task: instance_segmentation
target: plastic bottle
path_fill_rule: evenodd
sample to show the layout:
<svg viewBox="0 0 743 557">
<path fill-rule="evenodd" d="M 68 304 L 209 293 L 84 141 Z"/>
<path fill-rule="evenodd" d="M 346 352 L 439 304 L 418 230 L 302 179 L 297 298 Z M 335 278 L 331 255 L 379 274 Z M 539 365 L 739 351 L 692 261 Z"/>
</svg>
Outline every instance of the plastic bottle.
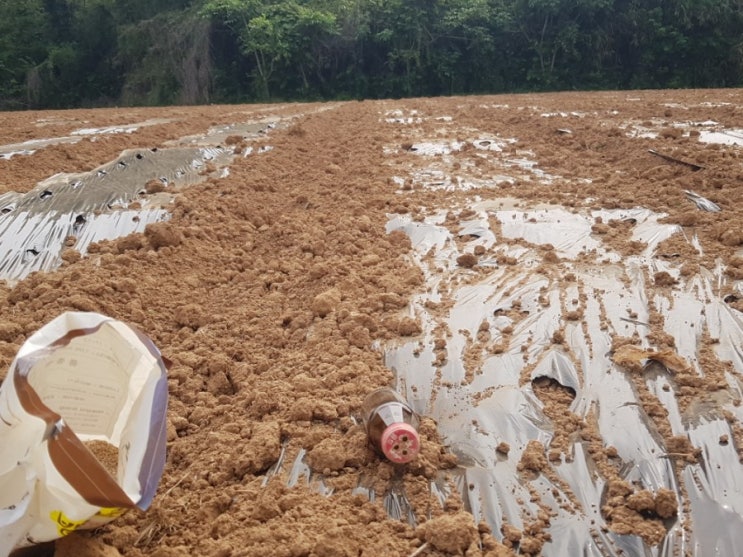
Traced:
<svg viewBox="0 0 743 557">
<path fill-rule="evenodd" d="M 402 397 L 394 390 L 384 386 L 368 394 L 362 405 L 362 417 L 370 443 L 374 449 L 395 464 L 405 464 L 415 459 L 419 452 L 420 446 L 420 439 L 417 429 L 419 425 L 419 417 Z"/>
</svg>

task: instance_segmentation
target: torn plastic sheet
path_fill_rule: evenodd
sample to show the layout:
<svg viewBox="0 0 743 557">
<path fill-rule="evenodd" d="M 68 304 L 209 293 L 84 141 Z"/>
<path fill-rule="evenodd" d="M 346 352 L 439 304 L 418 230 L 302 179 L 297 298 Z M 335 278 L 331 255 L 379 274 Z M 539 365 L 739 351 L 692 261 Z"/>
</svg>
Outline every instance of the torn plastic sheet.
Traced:
<svg viewBox="0 0 743 557">
<path fill-rule="evenodd" d="M 743 146 L 743 129 L 729 129 L 731 130 L 713 131 L 704 131 L 700 132 L 699 141 L 706 143 Z"/>
<path fill-rule="evenodd" d="M 512 183 L 516 180 L 510 176 L 502 175 L 496 175 L 490 176 L 486 179 L 479 179 L 471 177 L 457 176 L 450 176 L 443 172 L 433 169 L 426 170 L 414 173 L 412 179 L 414 183 L 420 185 L 424 188 L 430 190 L 459 191 L 476 189 L 489 188 L 498 183 Z M 405 186 L 405 179 L 398 177 L 392 178 L 399 186 Z"/>
<path fill-rule="evenodd" d="M 405 124 L 405 125 L 421 123 L 423 120 L 419 115 L 418 110 L 410 110 L 406 112 L 400 109 L 386 111 L 384 115 L 385 116 L 384 120 L 386 123 L 397 124 Z"/>
<path fill-rule="evenodd" d="M 720 445 L 721 435 L 734 436 L 722 412 L 731 412 L 741 419 L 739 373 L 743 373 L 743 316 L 723 302 L 720 293 L 727 280 L 720 265 L 685 278 L 679 271 L 683 262 L 657 253 L 659 242 L 684 232 L 679 226 L 659 223 L 663 215 L 644 209 L 578 211 L 551 205 L 525 207 L 511 199 L 471 202 L 476 216 L 452 223 L 445 210 L 416 222 L 406 215 L 393 215 L 387 231 L 402 230 L 411 238 L 415 258 L 426 278 L 426 288 L 415 297 L 410 310 L 423 322 L 423 338 L 387 349 L 386 364 L 396 372 L 398 386 L 418 412 L 436 419 L 441 436 L 461 461 L 459 491 L 476 520 L 486 520 L 498 537 L 504 521 L 519 528 L 538 514 L 532 491 L 555 513 L 547 529 L 552 539 L 541 551 L 546 556 L 582 555 L 601 556 L 638 555 L 661 557 L 683 554 L 698 556 L 736 554 L 729 548 L 743 546 L 743 469 L 733 445 Z M 678 496 L 678 516 L 667 521 L 667 534 L 661 544 L 650 547 L 638 536 L 613 533 L 600 511 L 606 485 L 581 440 L 575 440 L 567 455 L 551 465 L 560 481 L 554 484 L 543 473 L 526 482 L 517 468 L 528 442 L 536 439 L 547 447 L 555 432 L 529 380 L 545 376 L 576 392 L 569 411 L 594 422 L 605 446 L 615 446 L 624 479 L 640 489 L 670 489 Z M 645 383 L 666 408 L 674 435 L 685 435 L 703 454 L 698 464 L 687 464 L 679 476 L 626 371 L 611 361 L 612 336 L 637 337 L 648 347 L 650 302 L 665 316 L 664 331 L 674 337 L 680 354 L 703 376 L 698 349 L 705 333 L 720 341 L 713 347 L 718 360 L 732 362 L 736 375 L 728 374 L 731 395 L 716 402 L 697 405 L 683 413 L 676 403 L 677 386 L 663 365 L 647 368 Z M 641 253 L 628 257 L 615 252 L 591 231 L 598 216 L 605 222 L 620 220 L 631 226 L 631 239 L 646 244 Z M 488 250 L 477 265 L 488 269 L 480 273 L 456 266 L 457 256 L 472 252 L 477 245 Z M 654 290 L 647 277 L 663 269 L 680 281 L 673 290 Z M 544 271 L 542 245 L 551 244 L 560 260 L 560 274 Z M 446 359 L 436 365 L 435 341 L 446 330 Z M 498 352 L 477 340 L 484 324 Z M 516 257 L 519 265 L 498 265 L 493 255 Z M 447 298 L 452 303 L 432 314 L 427 308 Z M 507 458 L 495 450 L 502 441 L 511 446 Z M 564 337 L 562 345 L 552 342 L 556 332 Z M 580 319 L 566 318 L 573 311 L 581 311 Z"/>
<path fill-rule="evenodd" d="M 37 150 L 29 147 L 31 146 L 24 146 L 21 144 L 16 145 L 8 146 L 8 149 L 0 153 L 0 159 L 4 159 L 7 160 L 17 155 L 22 155 L 26 156 L 32 154 Z M 14 150 L 11 150 L 11 146 Z"/>
<path fill-rule="evenodd" d="M 167 148 L 126 150 L 115 160 L 86 173 L 55 175 L 41 182 L 32 190 L 24 194 L 10 192 L 0 197 L 0 280 L 17 281 L 34 271 L 54 269 L 61 264 L 63 251 L 70 246 L 84 255 L 91 243 L 108 240 L 143 231 L 148 224 L 169 219 L 168 207 L 176 190 L 202 181 L 212 173 L 222 176 L 235 155 L 233 148 L 220 146 L 228 136 L 257 137 L 273 126 L 271 122 L 238 124 L 211 129 L 204 136 L 190 136 L 169 144 Z M 39 147 L 64 140 L 79 141 L 82 135 L 133 131 L 142 125 L 153 125 L 160 120 L 120 127 L 78 130 L 76 137 L 39 140 Z M 163 183 L 165 191 L 154 195 L 146 195 L 145 183 L 156 179 Z M 272 147 L 264 146 L 257 153 L 267 152 Z M 246 155 L 253 152 L 251 147 Z"/>
<path fill-rule="evenodd" d="M 11 144 L 0 146 L 0 159 L 9 159 L 17 155 L 26 156 L 31 155 L 40 149 L 53 145 L 65 143 L 77 143 L 83 138 L 79 137 L 73 137 L 65 137 L 44 139 L 30 140 L 20 143 Z"/>
<path fill-rule="evenodd" d="M 307 453 L 306 449 L 300 449 L 290 463 L 287 458 L 287 444 L 283 443 L 278 461 L 272 465 L 263 477 L 262 486 L 264 487 L 274 478 L 279 478 L 289 487 L 293 487 L 299 484 L 303 484 L 316 493 L 328 497 L 334 493 L 334 489 L 325 482 L 325 478 L 323 474 L 313 472 L 309 465 L 305 462 Z M 392 518 L 405 521 L 412 525 L 417 523 L 416 514 L 406 495 L 403 482 L 399 477 L 392 478 L 383 493 L 378 494 L 374 486 L 378 483 L 378 478 L 366 477 L 362 476 L 351 493 L 355 495 L 363 495 L 373 502 L 379 498 L 387 513 Z M 451 490 L 445 478 L 441 477 L 429 482 L 429 489 L 432 496 L 443 506 Z"/>
<path fill-rule="evenodd" d="M 508 150 L 507 147 L 517 144 L 518 139 L 487 136 L 483 136 L 466 141 L 430 141 L 411 144 L 408 150 L 413 154 L 429 159 L 427 168 L 413 171 L 411 177 L 412 183 L 426 189 L 452 191 L 458 191 L 483 188 L 491 188 L 496 184 L 504 182 L 513 183 L 519 179 L 529 180 L 536 179 L 543 182 L 550 182 L 558 177 L 543 171 L 533 159 L 534 153 L 527 150 Z M 473 147 L 479 159 L 486 160 L 491 164 L 503 171 L 498 175 L 490 169 L 485 173 L 473 169 L 478 165 L 471 160 L 457 161 L 461 169 L 461 174 L 451 175 L 452 154 L 464 150 L 468 145 Z M 383 151 L 387 156 L 401 152 L 398 146 L 386 146 Z M 476 177 L 472 175 L 477 173 L 482 177 Z M 401 183 L 405 184 L 404 177 Z"/>
<path fill-rule="evenodd" d="M 31 140 L 20 143 L 4 145 L 0 146 L 0 159 L 9 159 L 17 155 L 30 155 L 39 150 L 53 145 L 64 144 L 72 144 L 77 143 L 85 137 L 107 134 L 130 133 L 138 130 L 141 127 L 151 126 L 172 121 L 167 119 L 153 119 L 138 123 L 120 126 L 114 126 L 103 128 L 84 128 L 73 131 L 67 136 Z"/>
<path fill-rule="evenodd" d="M 170 119 L 152 119 L 144 122 L 117 126 L 109 126 L 97 128 L 82 128 L 71 132 L 71 135 L 76 136 L 86 136 L 103 135 L 127 133 L 132 133 L 136 131 L 141 127 L 149 126 L 167 123 L 173 121 Z"/>
<path fill-rule="evenodd" d="M 684 192 L 688 198 L 696 204 L 699 209 L 710 212 L 719 212 L 722 210 L 718 205 L 694 192 L 689 190 L 685 190 Z"/>
<path fill-rule="evenodd" d="M 228 138 L 237 136 L 247 139 L 254 139 L 260 137 L 277 126 L 276 120 L 272 118 L 266 118 L 266 119 L 254 122 L 250 122 L 238 123 L 214 127 L 209 129 L 206 134 L 200 134 L 183 137 L 176 141 L 166 143 L 166 145 L 175 146 L 191 145 L 192 146 L 221 146 L 226 143 Z"/>
<path fill-rule="evenodd" d="M 10 281 L 20 280 L 33 271 L 53 269 L 61 263 L 61 254 L 69 242 L 83 255 L 90 243 L 143 231 L 147 224 L 169 218 L 167 209 L 157 206 L 148 206 L 147 199 L 143 197 L 145 183 L 153 179 L 160 180 L 174 189 L 203 179 L 202 171 L 208 163 L 223 165 L 230 159 L 224 150 L 212 148 L 181 148 L 177 149 L 126 151 L 116 160 L 85 174 L 59 174 L 40 183 L 28 193 L 4 196 L 1 200 L 5 202 L 0 208 L 0 253 L 5 254 L 0 261 L 0 278 Z M 133 201 L 140 201 L 141 208 L 129 208 Z"/>
<path fill-rule="evenodd" d="M 710 120 L 699 122 L 676 122 L 670 123 L 671 127 L 683 129 L 683 137 L 691 137 L 690 129 L 694 128 L 699 133 L 698 140 L 703 143 L 736 146 L 743 146 L 743 129 L 721 129 L 720 123 Z M 652 139 L 658 138 L 660 134 L 659 130 L 668 126 L 667 122 L 660 120 L 653 121 L 654 128 L 650 128 L 645 125 L 636 123 L 629 125 L 626 134 L 629 137 Z"/>
</svg>

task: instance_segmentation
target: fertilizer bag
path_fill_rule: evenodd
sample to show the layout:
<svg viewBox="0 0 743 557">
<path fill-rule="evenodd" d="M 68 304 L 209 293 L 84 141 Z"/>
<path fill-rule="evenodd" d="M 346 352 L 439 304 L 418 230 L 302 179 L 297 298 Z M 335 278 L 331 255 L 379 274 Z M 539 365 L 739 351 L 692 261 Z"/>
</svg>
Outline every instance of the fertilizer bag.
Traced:
<svg viewBox="0 0 743 557">
<path fill-rule="evenodd" d="M 6 557 L 13 549 L 60 538 L 79 528 L 94 528 L 112 520 L 130 508 L 147 509 L 151 503 L 164 468 L 165 458 L 167 391 L 166 366 L 158 350 L 147 337 L 124 323 L 96 313 L 70 312 L 61 315 L 40 329 L 22 345 L 0 388 L 0 557 Z M 92 448 L 105 447 L 114 461 L 107 466 Z"/>
</svg>

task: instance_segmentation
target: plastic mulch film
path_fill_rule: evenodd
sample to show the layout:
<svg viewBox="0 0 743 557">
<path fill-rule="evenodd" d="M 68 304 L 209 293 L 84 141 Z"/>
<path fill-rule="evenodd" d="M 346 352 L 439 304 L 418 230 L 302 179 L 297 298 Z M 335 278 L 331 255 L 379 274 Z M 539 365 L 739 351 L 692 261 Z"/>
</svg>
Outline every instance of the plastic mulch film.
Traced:
<svg viewBox="0 0 743 557">
<path fill-rule="evenodd" d="M 115 161 L 88 173 L 56 175 L 40 183 L 26 194 L 7 194 L 0 199 L 0 253 L 6 254 L 0 262 L 0 278 L 12 281 L 21 279 L 33 271 L 53 269 L 60 264 L 63 250 L 70 245 L 84 255 L 90 243 L 143 231 L 147 224 L 169 218 L 167 209 L 158 206 L 130 207 L 136 200 L 142 205 L 146 181 L 160 180 L 171 187 L 195 182 L 199 179 L 201 170 L 211 161 L 219 161 L 226 157 L 224 150 L 212 148 L 181 148 L 162 150 L 139 150 L 126 152 Z"/>
<path fill-rule="evenodd" d="M 229 136 L 256 138 L 276 126 L 275 122 L 266 121 L 258 123 L 247 123 L 215 128 L 202 135 L 186 137 L 161 148 L 125 150 L 117 159 L 88 172 L 76 174 L 57 174 L 41 182 L 32 190 L 23 194 L 12 192 L 0 195 L 0 279 L 15 283 L 34 271 L 54 269 L 61 264 L 63 251 L 70 246 L 84 255 L 91 243 L 113 239 L 143 231 L 148 224 L 168 219 L 172 198 L 178 189 L 203 181 L 210 175 L 228 172 L 227 166 L 234 157 L 234 148 L 224 145 Z M 108 128 L 79 130 L 71 136 L 31 142 L 19 145 L 0 146 L 0 156 L 24 156 L 50 145 L 79 141 L 84 136 L 115 133 L 128 133 L 143 125 L 154 125 L 162 121 L 150 121 L 137 125 Z M 148 191 L 146 184 L 151 181 L 159 181 L 163 185 Z M 258 153 L 270 150 L 270 146 L 264 146 Z M 254 152 L 249 146 L 243 155 Z"/>
<path fill-rule="evenodd" d="M 18 156 L 27 156 L 32 154 L 41 149 L 51 146 L 63 144 L 74 144 L 79 142 L 84 138 L 91 138 L 95 142 L 96 136 L 107 135 L 126 134 L 135 132 L 141 128 L 167 123 L 171 121 L 167 119 L 153 119 L 137 123 L 119 126 L 113 126 L 98 128 L 83 128 L 73 131 L 70 135 L 66 136 L 46 138 L 30 140 L 20 143 L 5 145 L 0 145 L 0 159 L 8 159 Z M 37 122 L 37 125 L 44 124 L 41 122 Z"/>
<path fill-rule="evenodd" d="M 416 296 L 410 311 L 424 323 L 422 337 L 386 351 L 386 364 L 395 371 L 399 388 L 419 413 L 435 418 L 444 441 L 461 458 L 459 489 L 476 521 L 486 520 L 498 537 L 504 522 L 521 529 L 546 507 L 552 515 L 547 530 L 552 538 L 542 549 L 544 555 L 620 556 L 733 555 L 743 544 L 743 469 L 734 445 L 720 440 L 734 438 L 729 418 L 742 419 L 740 374 L 743 370 L 743 317 L 719 296 L 726 279 L 721 265 L 687 277 L 679 272 L 683 261 L 657 251 L 659 242 L 684 232 L 678 226 L 659 223 L 661 216 L 645 209 L 579 211 L 558 206 L 525 207 L 511 199 L 479 202 L 473 197 L 464 220 L 453 221 L 449 210 L 416 222 L 406 215 L 394 215 L 387 231 L 402 230 L 412 239 L 415 258 L 426 276 L 426 291 Z M 661 542 L 650 547 L 640 536 L 614 533 L 601 510 L 607 498 L 607 484 L 581 438 L 572 439 L 568 452 L 551 458 L 547 469 L 526 477 L 519 465 L 533 440 L 548 448 L 556 430 L 534 388 L 547 380 L 575 395 L 565 410 L 595 425 L 604 447 L 614 447 L 622 479 L 637 488 L 654 493 L 663 488 L 676 493 L 676 510 L 665 521 L 666 532 Z M 654 426 L 625 367 L 614 362 L 612 337 L 637 337 L 640 345 L 632 355 L 642 367 L 645 388 L 662 403 L 674 434 L 701 450 L 697 460 L 676 468 L 677 457 Z M 712 349 L 719 362 L 731 362 L 736 373 L 724 372 L 728 395 L 680 408 L 674 365 L 687 366 L 686 372 L 704 379 L 705 371 L 698 349 L 706 335 L 717 340 Z M 631 237 L 642 250 L 631 257 L 622 257 L 592 232 L 593 223 L 613 220 L 631 228 Z M 651 306 L 664 317 L 664 332 L 674 337 L 678 353 L 655 358 L 648 337 Z M 456 264 L 459 256 L 473 252 L 482 245 L 477 271 Z M 678 284 L 672 289 L 654 289 L 652 277 L 664 270 Z M 544 268 L 545 245 L 560 261 L 560 274 Z M 686 238 L 700 252 L 696 238 Z M 506 454 L 498 447 L 504 442 L 510 449 Z"/>
</svg>

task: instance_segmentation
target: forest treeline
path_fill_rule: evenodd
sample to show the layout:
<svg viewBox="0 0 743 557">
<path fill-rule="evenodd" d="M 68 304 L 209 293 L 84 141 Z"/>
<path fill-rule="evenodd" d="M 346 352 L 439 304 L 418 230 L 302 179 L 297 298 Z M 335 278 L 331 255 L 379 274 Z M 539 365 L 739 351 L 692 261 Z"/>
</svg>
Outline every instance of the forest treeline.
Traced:
<svg viewBox="0 0 743 557">
<path fill-rule="evenodd" d="M 0 109 L 57 108 L 88 106 L 189 104 L 281 100 L 348 99 L 529 91 L 742 86 L 743 82 L 743 0 L 0 0 Z"/>
</svg>

